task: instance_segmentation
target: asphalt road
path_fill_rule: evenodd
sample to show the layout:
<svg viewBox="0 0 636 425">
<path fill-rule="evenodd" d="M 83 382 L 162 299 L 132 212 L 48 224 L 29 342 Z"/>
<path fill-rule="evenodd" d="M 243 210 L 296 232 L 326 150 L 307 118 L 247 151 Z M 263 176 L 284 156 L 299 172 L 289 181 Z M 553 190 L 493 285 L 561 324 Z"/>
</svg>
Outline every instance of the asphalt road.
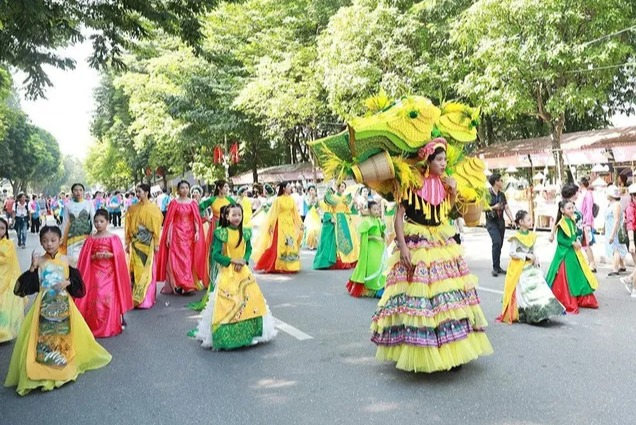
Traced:
<svg viewBox="0 0 636 425">
<path fill-rule="evenodd" d="M 600 267 L 599 310 L 584 310 L 577 316 L 566 316 L 542 326 L 495 324 L 505 277 L 490 277 L 490 243 L 486 231 L 479 229 L 465 236 L 466 256 L 472 271 L 480 277 L 482 308 L 491 322 L 487 332 L 496 354 L 476 360 L 454 373 L 414 374 L 397 371 L 391 364 L 375 361 L 375 347 L 370 341 L 370 320 L 376 300 L 350 298 L 344 287 L 351 271 L 312 271 L 313 252 L 303 252 L 303 272 L 294 276 L 257 275 L 257 279 L 276 318 L 292 327 L 268 344 L 227 352 L 211 352 L 185 335 L 196 324 L 197 315 L 184 307 L 193 298 L 159 295 L 155 308 L 127 314 L 128 327 L 121 336 L 99 340 L 114 357 L 108 367 L 81 375 L 78 380 L 50 393 L 33 392 L 21 398 L 12 389 L 0 388 L 0 425 L 29 424 L 253 424 L 367 424 L 412 423 L 439 424 L 636 424 L 633 384 L 636 380 L 636 305 L 616 278 L 606 278 L 607 269 Z M 547 270 L 554 249 L 544 233 L 539 240 L 543 270 Z M 0 376 L 5 377 L 14 343 L 0 344 Z M 38 246 L 36 236 L 29 234 L 26 250 L 20 250 L 21 266 L 27 268 L 32 247 Z"/>
</svg>

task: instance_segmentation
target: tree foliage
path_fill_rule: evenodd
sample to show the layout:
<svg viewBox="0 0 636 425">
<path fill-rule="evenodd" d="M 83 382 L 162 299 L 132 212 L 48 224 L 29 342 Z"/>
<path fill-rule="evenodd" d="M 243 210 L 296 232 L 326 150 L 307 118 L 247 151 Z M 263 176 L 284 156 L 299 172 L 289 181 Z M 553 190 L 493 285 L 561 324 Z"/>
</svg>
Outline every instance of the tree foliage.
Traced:
<svg viewBox="0 0 636 425">
<path fill-rule="evenodd" d="M 620 97 L 612 94 L 622 89 L 615 85 L 623 64 L 636 53 L 634 45 L 627 36 L 603 37 L 632 25 L 634 14 L 633 3 L 626 0 L 532 0 L 521 2 L 513 0 L 479 0 L 463 13 L 454 28 L 453 39 L 458 47 L 463 50 L 463 64 L 468 70 L 466 76 L 456 84 L 458 92 L 482 106 L 485 114 L 495 114 L 509 121 L 522 116 L 537 117 L 549 127 L 553 142 L 553 150 L 563 170 L 560 141 L 568 113 L 581 120 L 587 117 L 606 117 L 622 105 L 615 102 Z"/>
<path fill-rule="evenodd" d="M 25 114 L 21 111 L 12 111 L 5 136 L 0 142 L 0 177 L 8 180 L 12 186 L 14 193 L 25 192 L 30 185 L 34 187 L 39 183 L 57 174 L 60 167 L 61 156 L 58 143 L 52 135 L 44 130 L 31 124 Z"/>
<path fill-rule="evenodd" d="M 123 59 L 126 70 L 111 70 L 96 96 L 98 106 L 92 131 L 98 141 L 89 158 L 88 175 L 110 187 L 141 180 L 146 169 L 161 169 L 177 175 L 191 169 L 196 177 L 209 181 L 230 174 L 251 170 L 256 180 L 258 167 L 311 160 L 306 142 L 341 130 L 347 119 L 364 113 L 364 100 L 383 88 L 391 98 L 413 93 L 426 95 L 436 103 L 457 99 L 483 107 L 479 135 L 480 144 L 552 134 L 557 142 L 563 129 L 574 131 L 605 127 L 614 111 L 632 112 L 635 97 L 634 52 L 636 31 L 603 37 L 633 24 L 635 12 L 629 0 L 528 0 L 270 0 L 219 3 L 200 20 L 202 38 L 196 49 L 160 26 L 152 27 L 153 40 L 138 42 Z M 237 164 L 213 164 L 213 150 L 240 143 L 242 161 Z M 107 174 L 91 164 L 106 164 Z"/>
<path fill-rule="evenodd" d="M 37 0 L 33 1 L 0 1 L 0 63 L 7 63 L 20 69 L 27 73 L 27 94 L 32 97 L 44 97 L 44 89 L 52 84 L 42 66 L 49 65 L 63 69 L 72 69 L 75 65 L 73 60 L 57 53 L 56 49 L 81 42 L 87 32 L 94 49 L 89 61 L 94 68 L 102 68 L 107 65 L 120 69 L 124 66 L 121 56 L 138 41 L 151 38 L 157 29 L 179 37 L 196 50 L 201 39 L 201 26 L 199 16 L 212 8 L 218 2 L 214 0 L 158 0 L 148 1 L 126 0 L 98 1 L 86 0 Z"/>
</svg>

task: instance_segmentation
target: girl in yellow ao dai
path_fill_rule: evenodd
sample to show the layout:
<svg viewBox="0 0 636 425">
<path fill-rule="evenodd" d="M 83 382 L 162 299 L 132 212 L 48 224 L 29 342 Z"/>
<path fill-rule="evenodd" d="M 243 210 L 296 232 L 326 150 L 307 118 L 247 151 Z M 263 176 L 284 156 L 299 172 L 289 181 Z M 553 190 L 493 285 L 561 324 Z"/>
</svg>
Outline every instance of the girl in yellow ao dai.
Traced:
<svg viewBox="0 0 636 425">
<path fill-rule="evenodd" d="M 13 241 L 8 236 L 8 231 L 9 227 L 6 219 L 0 218 L 0 343 L 9 341 L 15 339 L 17 335 L 24 318 L 24 310 L 27 304 L 28 299 L 19 297 L 14 294 L 14 290 L 17 280 L 20 275 L 20 270 L 17 255 Z"/>
<path fill-rule="evenodd" d="M 251 230 L 243 228 L 242 206 L 238 205 L 228 205 L 222 209 L 219 226 L 215 231 L 213 245 L 213 257 L 218 266 L 218 274 L 214 289 L 202 313 L 201 319 L 194 334 L 195 338 L 202 342 L 203 347 L 219 350 L 227 350 L 255 344 L 273 339 L 277 333 L 274 322 L 264 297 L 248 266 L 249 258 L 251 254 Z"/>
<path fill-rule="evenodd" d="M 79 270 L 69 266 L 69 261 L 67 257 L 59 253 L 62 232 L 59 228 L 46 226 L 40 231 L 40 241 L 46 253 L 41 257 L 34 255 L 30 269 L 19 277 L 14 293 L 22 297 L 37 293 L 35 300 L 21 327 L 14 349 L 4 387 L 17 387 L 17 392 L 22 396 L 37 388 L 48 391 L 75 380 L 85 371 L 103 367 L 111 361 L 111 355 L 95 341 L 90 329 L 75 305 L 71 297 L 79 298 L 85 296 L 85 289 Z"/>
</svg>

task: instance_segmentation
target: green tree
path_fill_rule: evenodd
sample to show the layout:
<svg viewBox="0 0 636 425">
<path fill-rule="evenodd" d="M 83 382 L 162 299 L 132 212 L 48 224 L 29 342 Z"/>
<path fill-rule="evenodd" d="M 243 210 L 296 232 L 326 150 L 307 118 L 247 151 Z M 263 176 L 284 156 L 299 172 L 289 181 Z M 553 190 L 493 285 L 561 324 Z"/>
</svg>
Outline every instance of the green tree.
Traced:
<svg viewBox="0 0 636 425">
<path fill-rule="evenodd" d="M 619 93 L 626 88 L 617 83 L 634 69 L 623 66 L 635 52 L 633 37 L 627 33 L 607 36 L 633 25 L 635 12 L 633 3 L 627 0 L 529 0 L 522 2 L 511 0 L 479 0 L 463 13 L 453 30 L 453 40 L 463 53 L 463 66 L 467 68 L 467 74 L 456 86 L 458 92 L 481 106 L 486 114 L 494 114 L 508 121 L 521 116 L 537 117 L 548 126 L 552 140 L 552 148 L 562 181 L 566 178 L 561 151 L 561 136 L 567 123 L 568 113 L 582 121 L 587 116 L 602 118 L 624 105 Z"/>
<path fill-rule="evenodd" d="M 385 1 L 355 0 L 351 6 L 341 8 L 330 20 L 328 26 L 318 39 L 319 65 L 323 75 L 323 83 L 327 93 L 328 105 L 340 118 L 349 119 L 365 112 L 364 100 L 378 92 L 381 86 L 391 97 L 397 97 L 421 90 L 423 75 L 427 68 L 422 56 L 423 46 L 421 42 L 425 26 L 418 20 L 418 13 L 422 13 L 422 7 L 415 10 L 410 7 L 412 2 L 396 2 L 392 4 Z"/>
<path fill-rule="evenodd" d="M 29 123 L 27 116 L 20 111 L 13 111 L 9 121 L 5 137 L 0 142 L 0 178 L 5 178 L 10 182 L 14 193 L 25 192 L 30 184 L 35 184 L 48 176 L 54 175 L 58 172 L 60 165 L 60 155 L 59 146 L 55 138 L 44 130 Z"/>
<path fill-rule="evenodd" d="M 60 168 L 56 174 L 35 186 L 34 187 L 35 192 L 53 196 L 61 191 L 70 192 L 71 184 L 78 182 L 86 182 L 87 180 L 86 174 L 84 170 L 84 166 L 82 161 L 75 157 L 70 155 L 63 155 Z"/>
<path fill-rule="evenodd" d="M 148 165 L 148 153 L 136 151 L 130 128 L 132 120 L 129 111 L 129 99 L 122 89 L 114 86 L 114 75 L 106 72 L 94 94 L 96 107 L 91 126 L 91 132 L 97 141 L 89 148 L 89 154 L 85 163 L 87 175 L 91 183 L 101 183 L 108 187 L 112 185 L 116 188 L 129 185 L 134 182 L 140 182 L 143 171 Z M 118 172 L 110 175 L 111 167 Z"/>
<path fill-rule="evenodd" d="M 87 179 L 90 184 L 101 184 L 109 191 L 128 188 L 135 179 L 132 174 L 130 166 L 125 157 L 117 146 L 111 143 L 99 141 L 91 145 L 84 164 Z"/>
<path fill-rule="evenodd" d="M 27 73 L 27 95 L 33 97 L 44 97 L 44 89 L 52 84 L 42 66 L 49 65 L 63 69 L 74 69 L 74 61 L 57 53 L 56 49 L 81 42 L 87 32 L 94 48 L 89 63 L 96 68 L 102 68 L 109 65 L 119 68 L 123 67 L 122 53 L 133 46 L 135 41 L 152 38 L 157 28 L 167 33 L 180 37 L 187 43 L 197 49 L 202 36 L 199 16 L 217 4 L 217 0 L 163 0 L 147 1 L 125 0 L 102 1 L 82 0 L 35 0 L 31 1 L 0 1 L 0 61 L 20 69 Z"/>
</svg>

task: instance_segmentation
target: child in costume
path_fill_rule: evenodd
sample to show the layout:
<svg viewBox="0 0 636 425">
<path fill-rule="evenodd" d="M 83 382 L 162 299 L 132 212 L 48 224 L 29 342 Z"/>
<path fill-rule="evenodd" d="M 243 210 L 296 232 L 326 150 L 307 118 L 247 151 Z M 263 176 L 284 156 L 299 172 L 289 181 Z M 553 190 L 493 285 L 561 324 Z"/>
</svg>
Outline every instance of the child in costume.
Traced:
<svg viewBox="0 0 636 425">
<path fill-rule="evenodd" d="M 360 256 L 358 262 L 350 279 L 346 286 L 349 293 L 355 297 L 381 297 L 385 282 L 384 270 L 386 246 L 385 241 L 385 235 L 386 225 L 381 219 L 381 206 L 377 203 L 371 200 L 366 208 L 360 209 L 362 220 L 358 228 L 360 236 Z"/>
<path fill-rule="evenodd" d="M 208 220 L 210 224 L 209 233 L 209 240 L 206 244 L 208 247 L 208 261 L 207 276 L 209 280 L 207 285 L 207 290 L 200 301 L 189 303 L 188 308 L 197 311 L 201 311 L 206 305 L 210 292 L 214 289 L 213 286 L 216 279 L 217 268 L 212 255 L 212 241 L 215 229 L 219 222 L 220 218 L 220 212 L 223 206 L 235 203 L 234 199 L 229 196 L 230 192 L 230 184 L 224 180 L 216 180 L 213 196 L 204 200 L 199 203 L 199 208 L 200 214 L 204 214 L 210 208 L 212 215 Z"/>
<path fill-rule="evenodd" d="M 275 324 L 263 295 L 248 265 L 252 249 L 250 240 L 251 230 L 243 228 L 243 220 L 242 207 L 236 203 L 222 208 L 219 226 L 214 232 L 213 257 L 218 264 L 218 273 L 214 288 L 208 300 L 193 336 L 202 343 L 203 347 L 219 350 L 228 350 L 271 340 L 277 335 Z"/>
<path fill-rule="evenodd" d="M 103 367 L 111 361 L 111 355 L 96 342 L 90 330 L 75 305 L 71 296 L 78 298 L 85 295 L 85 289 L 79 270 L 69 266 L 68 258 L 59 252 L 62 233 L 58 227 L 44 226 L 40 232 L 40 242 L 45 251 L 43 256 L 33 255 L 30 269 L 19 277 L 14 291 L 16 295 L 23 297 L 34 293 L 38 294 L 20 330 L 11 359 L 8 373 L 5 382 L 5 387 L 17 387 L 18 394 L 25 395 L 35 388 L 40 388 L 44 391 L 52 390 L 74 380 L 85 371 Z"/>
<path fill-rule="evenodd" d="M 104 209 L 99 209 L 95 212 L 94 221 L 96 232 L 87 239 L 79 256 L 78 267 L 86 287 L 86 293 L 84 297 L 75 299 L 75 304 L 96 338 L 101 338 L 114 336 L 121 333 L 125 324 L 124 314 L 133 309 L 133 303 L 130 276 L 122 243 L 119 237 L 108 231 L 109 213 Z"/>
<path fill-rule="evenodd" d="M 530 323 L 539 323 L 553 317 L 565 314 L 565 309 L 554 296 L 547 284 L 539 265 L 539 261 L 534 249 L 537 236 L 536 233 L 530 231 L 532 224 L 532 219 L 528 212 L 521 210 L 516 213 L 515 222 L 519 229 L 509 240 L 511 244 L 510 249 L 510 262 L 507 270 L 504 291 L 502 312 L 496 320 L 507 323 L 517 322 Z"/>
<path fill-rule="evenodd" d="M 0 218 L 0 343 L 10 341 L 17 337 L 20 327 L 24 319 L 24 310 L 28 301 L 26 298 L 20 298 L 14 294 L 14 290 L 17 280 L 20 275 L 20 270 L 16 250 L 13 241 L 9 238 L 8 231 L 9 227 L 8 223 L 4 218 Z"/>
<path fill-rule="evenodd" d="M 581 251 L 581 242 L 577 237 L 575 217 L 575 209 L 574 202 L 570 200 L 562 200 L 559 204 L 559 211 L 556 222 L 558 244 L 553 261 L 545 279 L 556 297 L 569 314 L 577 314 L 579 307 L 590 308 L 598 308 L 598 303 L 594 295 L 594 291 L 598 286 L 598 281 L 589 267 Z"/>
</svg>

